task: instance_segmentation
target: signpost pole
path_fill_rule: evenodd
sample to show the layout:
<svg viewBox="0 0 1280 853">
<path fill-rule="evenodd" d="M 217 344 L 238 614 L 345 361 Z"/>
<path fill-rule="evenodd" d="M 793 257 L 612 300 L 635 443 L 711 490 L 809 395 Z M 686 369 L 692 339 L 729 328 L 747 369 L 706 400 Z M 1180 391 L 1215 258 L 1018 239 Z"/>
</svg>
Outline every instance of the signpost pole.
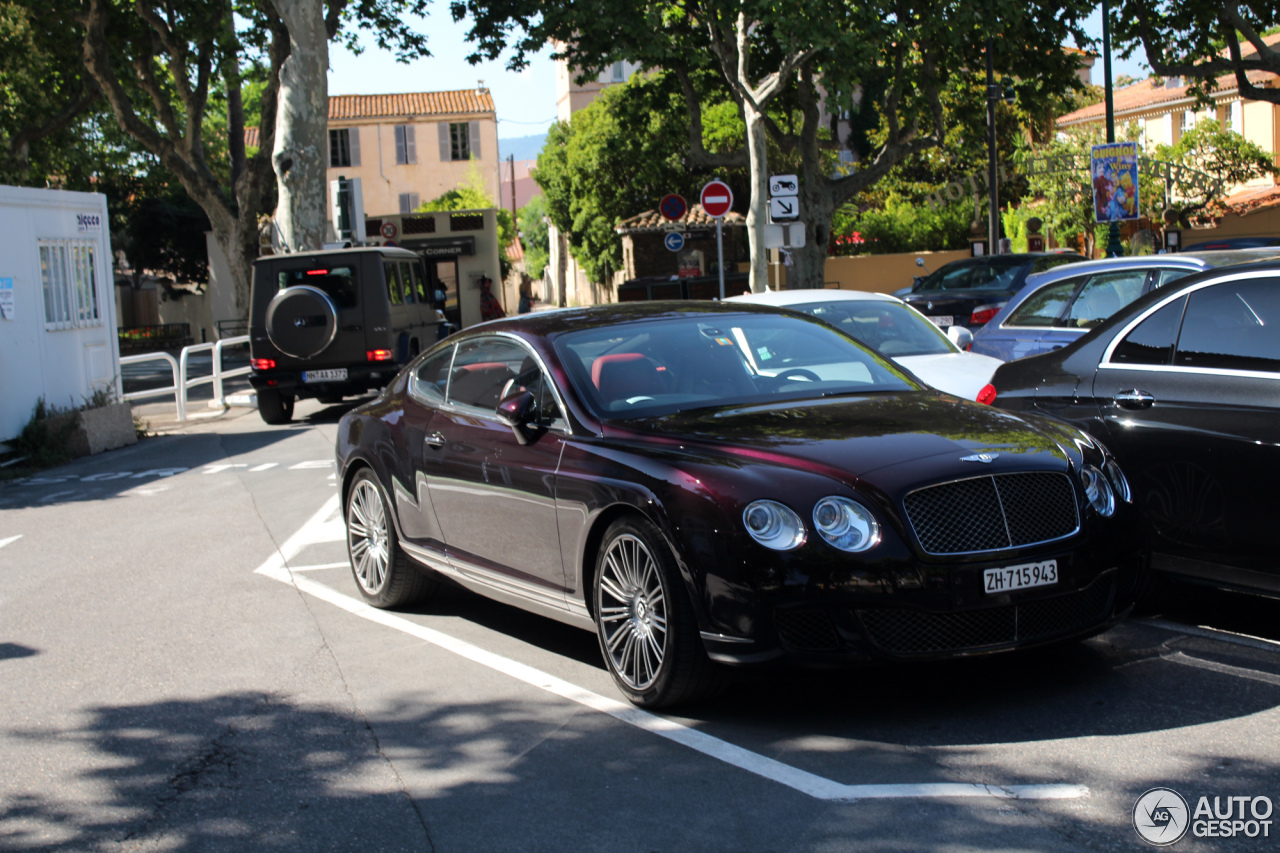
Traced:
<svg viewBox="0 0 1280 853">
<path fill-rule="evenodd" d="M 716 218 L 716 225 L 717 250 L 718 262 L 719 286 L 719 297 L 722 302 L 725 298 L 725 276 L 723 262 L 724 255 L 723 252 L 722 227 L 723 218 Z"/>
</svg>

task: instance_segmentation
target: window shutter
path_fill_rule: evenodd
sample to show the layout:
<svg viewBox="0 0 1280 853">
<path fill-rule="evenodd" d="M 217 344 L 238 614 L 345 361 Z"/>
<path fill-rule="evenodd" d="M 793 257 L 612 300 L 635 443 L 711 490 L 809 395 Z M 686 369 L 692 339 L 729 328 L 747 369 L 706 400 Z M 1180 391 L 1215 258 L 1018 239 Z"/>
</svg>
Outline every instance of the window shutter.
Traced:
<svg viewBox="0 0 1280 853">
<path fill-rule="evenodd" d="M 405 125 L 404 128 L 406 155 L 406 164 L 416 164 L 416 142 L 415 138 L 416 134 L 414 125 Z"/>
<path fill-rule="evenodd" d="M 441 122 L 437 124 L 438 130 L 440 161 L 447 162 L 451 160 L 449 122 Z"/>
<path fill-rule="evenodd" d="M 361 165 L 359 137 L 359 130 L 356 126 L 347 129 L 350 158 L 350 166 L 355 167 Z"/>
<path fill-rule="evenodd" d="M 480 137 L 480 125 L 479 121 L 471 121 L 469 124 L 468 142 L 471 156 L 477 159 L 482 159 Z"/>
<path fill-rule="evenodd" d="M 396 125 L 394 129 L 396 151 L 395 155 L 397 164 L 406 164 L 405 138 L 405 127 L 402 125 Z"/>
</svg>

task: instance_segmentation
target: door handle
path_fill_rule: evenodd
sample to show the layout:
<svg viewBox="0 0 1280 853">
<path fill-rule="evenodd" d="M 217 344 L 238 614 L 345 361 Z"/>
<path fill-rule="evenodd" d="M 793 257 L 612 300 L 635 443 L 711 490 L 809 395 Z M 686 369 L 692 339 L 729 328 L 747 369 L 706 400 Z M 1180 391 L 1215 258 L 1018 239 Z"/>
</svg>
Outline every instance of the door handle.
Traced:
<svg viewBox="0 0 1280 853">
<path fill-rule="evenodd" d="M 441 448 L 445 443 L 445 438 L 443 434 L 438 431 L 425 437 L 425 443 L 432 448 Z"/>
<path fill-rule="evenodd" d="M 1151 408 L 1155 401 L 1155 397 L 1148 392 L 1137 389 L 1118 392 L 1113 399 L 1119 407 L 1134 410 Z"/>
</svg>

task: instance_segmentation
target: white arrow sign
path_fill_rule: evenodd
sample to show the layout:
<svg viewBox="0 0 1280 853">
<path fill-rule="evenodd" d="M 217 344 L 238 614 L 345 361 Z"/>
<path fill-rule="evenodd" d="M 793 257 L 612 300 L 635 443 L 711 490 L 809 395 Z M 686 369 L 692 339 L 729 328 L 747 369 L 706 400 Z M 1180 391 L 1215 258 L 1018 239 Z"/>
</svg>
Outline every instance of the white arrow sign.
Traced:
<svg viewBox="0 0 1280 853">
<path fill-rule="evenodd" d="M 770 217 L 771 221 L 793 220 L 799 217 L 799 202 L 797 197 L 783 197 L 769 199 L 770 211 Z"/>
</svg>

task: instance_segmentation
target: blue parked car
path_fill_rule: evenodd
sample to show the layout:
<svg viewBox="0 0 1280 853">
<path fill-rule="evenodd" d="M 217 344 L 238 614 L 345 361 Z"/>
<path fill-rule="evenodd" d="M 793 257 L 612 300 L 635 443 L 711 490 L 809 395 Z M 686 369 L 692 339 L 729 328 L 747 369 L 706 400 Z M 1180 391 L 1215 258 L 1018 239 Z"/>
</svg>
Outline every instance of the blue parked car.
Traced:
<svg viewBox="0 0 1280 853">
<path fill-rule="evenodd" d="M 1280 257 L 1280 248 L 1193 252 L 1113 258 L 1075 263 L 1028 277 L 1026 285 L 984 326 L 975 332 L 970 351 L 1007 361 L 1057 349 L 1075 340 L 1142 295 L 1193 273 L 1214 268 Z"/>
</svg>

